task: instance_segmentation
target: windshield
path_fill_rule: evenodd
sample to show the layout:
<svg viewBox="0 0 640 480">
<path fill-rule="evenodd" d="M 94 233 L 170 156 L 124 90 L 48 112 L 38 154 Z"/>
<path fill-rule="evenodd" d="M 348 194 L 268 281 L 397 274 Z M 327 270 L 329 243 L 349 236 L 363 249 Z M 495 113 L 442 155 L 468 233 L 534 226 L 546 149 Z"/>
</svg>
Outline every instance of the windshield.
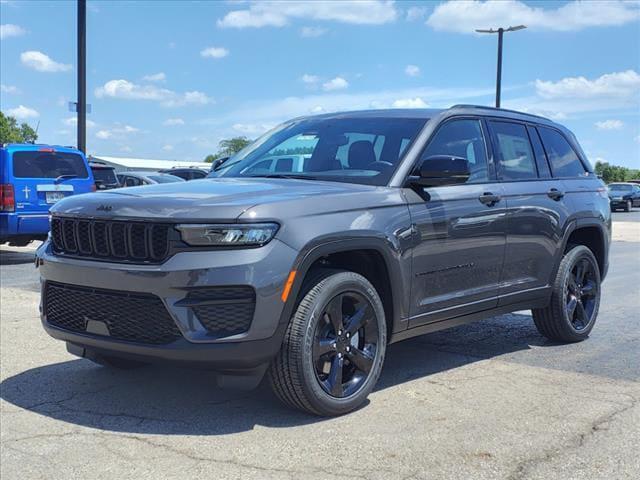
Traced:
<svg viewBox="0 0 640 480">
<path fill-rule="evenodd" d="M 382 186 L 387 184 L 408 146 L 426 123 L 426 119 L 376 118 L 313 118 L 284 124 L 265 135 L 230 159 L 217 171 L 209 175 L 219 177 L 258 177 L 303 178 L 366 184 Z"/>
<path fill-rule="evenodd" d="M 610 185 L 609 186 L 609 190 L 614 191 L 629 191 L 633 190 L 631 185 L 621 184 L 612 184 Z"/>
<path fill-rule="evenodd" d="M 159 175 L 148 175 L 147 177 L 153 181 L 157 183 L 169 183 L 180 182 L 185 181 L 185 180 L 179 177 L 173 175 L 167 174 L 163 174 Z"/>
<path fill-rule="evenodd" d="M 93 175 L 96 182 L 101 182 L 106 185 L 110 185 L 118 183 L 114 170 L 110 168 L 92 168 Z"/>
<path fill-rule="evenodd" d="M 13 153 L 13 175 L 18 178 L 57 178 L 61 176 L 68 176 L 82 178 L 88 178 L 88 173 L 84 159 L 78 154 L 55 152 L 25 151 L 17 151 Z"/>
</svg>

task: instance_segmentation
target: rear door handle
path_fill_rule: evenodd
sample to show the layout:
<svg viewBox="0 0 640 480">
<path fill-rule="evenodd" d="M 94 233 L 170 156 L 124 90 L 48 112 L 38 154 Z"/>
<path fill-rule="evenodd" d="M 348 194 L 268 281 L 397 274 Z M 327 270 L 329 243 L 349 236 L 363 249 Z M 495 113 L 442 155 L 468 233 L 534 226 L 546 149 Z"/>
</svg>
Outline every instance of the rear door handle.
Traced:
<svg viewBox="0 0 640 480">
<path fill-rule="evenodd" d="M 501 197 L 490 192 L 486 192 L 479 196 L 479 201 L 484 204 L 488 206 L 493 206 L 498 203 L 501 199 Z"/>
<path fill-rule="evenodd" d="M 557 201 L 563 198 L 565 194 L 564 192 L 559 190 L 555 188 L 551 188 L 547 193 L 548 196 L 552 199 Z"/>
</svg>

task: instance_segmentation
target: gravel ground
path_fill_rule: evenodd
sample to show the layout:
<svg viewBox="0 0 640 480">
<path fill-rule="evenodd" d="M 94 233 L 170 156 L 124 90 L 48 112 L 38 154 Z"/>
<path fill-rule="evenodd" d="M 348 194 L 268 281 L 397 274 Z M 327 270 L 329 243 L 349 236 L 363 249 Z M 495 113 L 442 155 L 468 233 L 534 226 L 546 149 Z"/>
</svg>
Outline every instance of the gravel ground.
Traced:
<svg viewBox="0 0 640 480">
<path fill-rule="evenodd" d="M 150 367 L 135 371 L 113 372 L 67 354 L 62 344 L 48 337 L 40 327 L 37 313 L 38 281 L 32 262 L 33 248 L 2 248 L 0 303 L 0 397 L 0 475 L 3 480 L 41 478 L 96 479 L 140 477 L 159 478 L 297 478 L 536 479 L 637 479 L 640 469 L 640 210 L 615 214 L 610 273 L 604 285 L 601 313 L 590 339 L 580 344 L 560 345 L 548 342 L 535 331 L 529 312 L 519 312 L 413 339 L 390 347 L 380 384 L 365 407 L 341 418 L 319 419 L 285 409 L 275 400 L 265 386 L 247 393 L 221 391 L 208 372 Z"/>
</svg>

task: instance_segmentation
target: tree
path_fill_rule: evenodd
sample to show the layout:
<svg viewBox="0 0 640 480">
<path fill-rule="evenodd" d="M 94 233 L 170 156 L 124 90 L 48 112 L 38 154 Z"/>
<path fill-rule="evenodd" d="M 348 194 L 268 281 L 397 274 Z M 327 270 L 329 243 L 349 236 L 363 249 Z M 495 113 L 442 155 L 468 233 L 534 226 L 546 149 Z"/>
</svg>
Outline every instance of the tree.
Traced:
<svg viewBox="0 0 640 480">
<path fill-rule="evenodd" d="M 595 165 L 595 173 L 599 176 L 607 183 L 614 182 L 623 182 L 640 178 L 640 170 L 630 169 L 626 167 L 611 165 L 606 162 L 597 161 Z"/>
<path fill-rule="evenodd" d="M 34 129 L 24 122 L 19 127 L 15 118 L 11 116 L 6 116 L 0 111 L 0 144 L 9 143 L 32 143 L 36 141 L 38 137 Z"/>
<path fill-rule="evenodd" d="M 224 139 L 219 142 L 218 147 L 218 152 L 214 154 L 210 154 L 205 157 L 204 161 L 210 163 L 221 157 L 225 157 L 230 156 L 236 153 L 252 142 L 251 140 L 243 136 L 238 137 L 234 137 L 229 139 Z"/>
</svg>

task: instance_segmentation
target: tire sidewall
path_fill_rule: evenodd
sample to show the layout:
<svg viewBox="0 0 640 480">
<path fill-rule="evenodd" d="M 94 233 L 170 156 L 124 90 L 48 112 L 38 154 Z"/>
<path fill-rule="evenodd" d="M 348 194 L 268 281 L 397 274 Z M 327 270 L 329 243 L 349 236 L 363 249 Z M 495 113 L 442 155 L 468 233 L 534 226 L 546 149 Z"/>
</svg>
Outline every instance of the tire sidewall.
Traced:
<svg viewBox="0 0 640 480">
<path fill-rule="evenodd" d="M 567 330 L 577 341 L 582 340 L 588 337 L 595 324 L 599 310 L 601 291 L 601 279 L 598 264 L 591 250 L 584 246 L 577 246 L 568 252 L 563 261 L 562 279 L 561 286 L 562 290 L 558 293 L 557 300 L 562 303 L 557 307 L 561 308 L 563 322 Z M 568 287 L 569 276 L 575 265 L 581 259 L 587 259 L 591 264 L 595 274 L 595 280 L 597 284 L 598 291 L 591 321 L 586 327 L 580 330 L 576 330 L 568 316 L 565 304 Z"/>
<path fill-rule="evenodd" d="M 342 272 L 331 275 L 319 282 L 312 290 L 318 292 L 313 301 L 313 306 L 307 314 L 301 359 L 302 363 L 303 388 L 307 397 L 316 409 L 326 414 L 338 414 L 350 411 L 362 404 L 377 382 L 381 372 L 386 349 L 386 323 L 383 305 L 375 289 L 364 277 L 352 272 Z M 313 358 L 313 346 L 316 328 L 327 303 L 337 294 L 352 291 L 363 295 L 370 303 L 375 312 L 378 325 L 378 341 L 374 363 L 371 371 L 365 382 L 357 392 L 348 397 L 342 398 L 333 397 L 324 391 L 317 378 Z"/>
</svg>

